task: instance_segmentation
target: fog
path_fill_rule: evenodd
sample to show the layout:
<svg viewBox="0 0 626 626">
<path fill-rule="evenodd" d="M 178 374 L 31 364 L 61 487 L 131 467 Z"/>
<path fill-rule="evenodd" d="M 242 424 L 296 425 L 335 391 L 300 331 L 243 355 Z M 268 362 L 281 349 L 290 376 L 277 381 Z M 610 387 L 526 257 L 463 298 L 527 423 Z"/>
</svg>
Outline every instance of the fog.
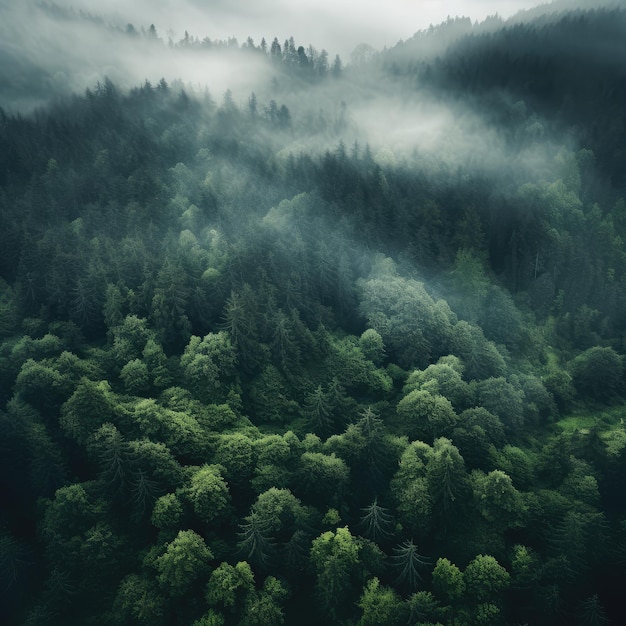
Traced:
<svg viewBox="0 0 626 626">
<path fill-rule="evenodd" d="M 249 92 L 269 79 L 266 61 L 259 55 L 242 55 L 236 50 L 222 51 L 218 54 L 196 54 L 192 56 L 184 51 L 167 45 L 165 35 L 152 42 L 139 34 L 133 38 L 125 33 L 128 21 L 112 22 L 75 11 L 60 11 L 56 6 L 29 1 L 24 3 L 0 4 L 0 106 L 11 111 L 25 112 L 53 97 L 72 92 L 82 93 L 107 77 L 120 87 L 127 88 L 143 84 L 146 79 L 155 84 L 162 76 L 171 81 L 180 79 L 186 84 L 202 90 L 208 87 L 213 95 L 220 95 L 227 89 Z"/>
<path fill-rule="evenodd" d="M 120 0 L 108 0 L 95 3 L 88 0 L 58 0 L 59 5 L 76 7 L 122 24 L 128 22 L 147 27 L 152 22 L 161 31 L 172 30 L 174 35 L 180 37 L 186 29 L 195 36 L 217 38 L 237 37 L 242 42 L 250 35 L 258 42 L 263 36 L 269 41 L 276 35 L 281 41 L 291 36 L 305 45 L 311 44 L 347 58 L 355 46 L 363 42 L 378 48 L 394 45 L 397 41 L 411 36 L 417 31 L 445 20 L 449 16 L 469 16 L 476 21 L 496 13 L 506 18 L 518 11 L 541 3 L 537 0 L 390 0 L 386 2 L 375 0 L 361 0 L 358 5 L 327 0 L 301 0 L 297 2 L 286 0 L 185 0 L 141 0 L 131 3 Z"/>
<path fill-rule="evenodd" d="M 217 102 L 228 88 L 232 90 L 236 103 L 244 107 L 252 90 L 258 95 L 261 108 L 272 98 L 290 107 L 296 133 L 279 147 L 282 153 L 326 150 L 339 142 L 369 144 L 380 161 L 404 159 L 417 152 L 423 157 L 432 156 L 452 166 L 474 164 L 488 170 L 497 170 L 505 161 L 530 174 L 545 172 L 550 158 L 539 143 L 528 142 L 514 153 L 495 129 L 464 103 L 454 103 L 413 85 L 401 85 L 371 70 L 347 72 L 342 81 L 331 80 L 315 85 L 281 73 L 263 54 L 242 52 L 238 47 L 191 51 L 171 44 L 179 43 L 187 30 L 192 37 L 220 40 L 236 37 L 241 45 L 250 35 L 258 45 L 264 36 L 269 46 L 275 35 L 281 43 L 291 35 L 299 45 L 324 49 L 349 61 L 352 48 L 363 41 L 375 47 L 393 46 L 396 42 L 445 19 L 449 15 L 468 15 L 476 22 L 496 13 L 503 18 L 538 5 L 535 0 L 418 1 L 395 0 L 385 3 L 363 0 L 358 11 L 335 2 L 304 0 L 298 4 L 284 0 L 262 0 L 253 4 L 239 0 L 140 1 L 131 3 L 115 0 L 95 3 L 84 0 L 60 0 L 56 4 L 31 0 L 0 4 L 0 106 L 12 112 L 27 112 L 53 97 L 92 88 L 106 76 L 123 89 L 141 85 L 146 79 L 155 84 L 162 76 L 169 82 L 180 79 L 186 87 L 202 93 L 206 88 Z M 317 134 L 298 133 L 316 114 L 325 117 L 330 126 Z M 158 37 L 152 42 L 144 35 L 153 23 Z M 138 35 L 127 35 L 127 24 L 132 24 Z M 343 123 L 336 129 L 339 116 Z"/>
<path fill-rule="evenodd" d="M 236 37 L 240 44 L 250 37 L 258 44 L 264 36 L 269 45 L 275 36 L 282 42 L 293 35 L 298 44 L 327 50 L 332 58 L 338 53 L 346 63 L 357 44 L 366 43 L 377 49 L 389 47 L 421 30 L 445 20 L 448 15 L 469 15 L 476 21 L 496 12 L 505 17 L 517 11 L 537 4 L 536 0 L 472 0 L 445 2 L 434 0 L 392 0 L 386 3 L 363 0 L 356 11 L 353 5 L 321 0 L 305 0 L 295 3 L 284 0 L 263 0 L 252 3 L 242 0 L 183 0 L 142 0 L 130 3 L 122 0 L 108 0 L 95 3 L 87 0 L 59 0 L 55 2 L 26 0 L 19 2 L 0 2 L 0 106 L 15 110 L 28 110 L 48 97 L 70 91 L 82 91 L 107 75 L 116 83 L 128 86 L 164 77 L 202 86 L 209 85 L 214 92 L 243 87 L 249 91 L 268 77 L 261 65 L 213 55 L 192 59 L 154 47 L 150 49 L 123 34 L 129 23 L 140 32 L 154 25 L 163 44 L 180 41 L 186 32 L 199 39 L 225 40 Z"/>
</svg>

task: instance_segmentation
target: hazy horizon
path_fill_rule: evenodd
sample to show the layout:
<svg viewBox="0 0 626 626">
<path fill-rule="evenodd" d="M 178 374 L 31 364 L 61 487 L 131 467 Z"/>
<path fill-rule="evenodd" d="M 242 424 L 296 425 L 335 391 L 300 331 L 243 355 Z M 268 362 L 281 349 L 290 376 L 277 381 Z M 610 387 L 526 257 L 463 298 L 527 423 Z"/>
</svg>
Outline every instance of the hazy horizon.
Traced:
<svg viewBox="0 0 626 626">
<path fill-rule="evenodd" d="M 57 0 L 53 2 L 26 0 L 25 6 L 47 4 L 85 12 L 113 26 L 124 27 L 128 22 L 139 28 L 147 28 L 153 23 L 160 36 L 166 41 L 170 38 L 175 41 L 181 39 L 187 30 L 193 37 L 225 40 L 233 36 L 241 43 L 251 36 L 258 44 L 264 36 L 268 43 L 276 36 L 281 41 L 292 36 L 304 46 L 312 45 L 348 60 L 353 49 L 361 43 L 367 43 L 377 49 L 393 46 L 420 31 L 443 22 L 449 17 L 466 17 L 479 22 L 496 13 L 505 20 L 519 11 L 548 3 L 537 0 L 454 0 L 447 2 L 440 0 L 390 0 L 383 4 L 370 0 L 363 0 L 356 11 L 354 5 L 345 5 L 329 0 L 303 0 L 296 4 L 281 0 L 261 0 L 252 4 L 243 0 L 185 0 L 181 3 L 170 0 L 141 1 L 130 3 L 119 0 L 102 0 L 96 3 L 85 0 Z"/>
</svg>

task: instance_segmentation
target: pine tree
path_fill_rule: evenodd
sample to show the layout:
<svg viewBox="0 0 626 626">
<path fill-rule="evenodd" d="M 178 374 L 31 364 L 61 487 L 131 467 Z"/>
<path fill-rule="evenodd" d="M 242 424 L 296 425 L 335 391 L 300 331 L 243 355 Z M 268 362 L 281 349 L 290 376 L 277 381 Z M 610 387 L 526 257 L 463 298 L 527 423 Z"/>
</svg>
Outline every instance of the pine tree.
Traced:
<svg viewBox="0 0 626 626">
<path fill-rule="evenodd" d="M 387 539 L 392 536 L 391 530 L 392 518 L 387 509 L 378 505 L 376 497 L 373 502 L 368 506 L 361 509 L 363 514 L 360 520 L 360 526 L 363 530 L 364 536 L 375 542 Z"/>
<path fill-rule="evenodd" d="M 238 534 L 239 538 L 238 545 L 239 549 L 246 559 L 252 563 L 264 568 L 268 565 L 274 549 L 273 539 L 270 534 L 268 521 L 263 519 L 256 512 L 252 512 L 251 514 L 245 517 L 245 523 L 240 524 L 241 531 Z"/>
<path fill-rule="evenodd" d="M 333 421 L 330 407 L 326 394 L 323 390 L 320 384 L 314 391 L 309 393 L 305 401 L 305 414 L 308 420 L 311 431 L 321 436 L 327 436 L 333 431 Z"/>
<path fill-rule="evenodd" d="M 414 591 L 417 587 L 419 583 L 424 581 L 419 571 L 429 565 L 430 560 L 419 554 L 417 545 L 411 540 L 407 540 L 394 548 L 393 551 L 392 561 L 394 570 L 398 572 L 395 584 L 405 585 L 410 591 Z"/>
</svg>

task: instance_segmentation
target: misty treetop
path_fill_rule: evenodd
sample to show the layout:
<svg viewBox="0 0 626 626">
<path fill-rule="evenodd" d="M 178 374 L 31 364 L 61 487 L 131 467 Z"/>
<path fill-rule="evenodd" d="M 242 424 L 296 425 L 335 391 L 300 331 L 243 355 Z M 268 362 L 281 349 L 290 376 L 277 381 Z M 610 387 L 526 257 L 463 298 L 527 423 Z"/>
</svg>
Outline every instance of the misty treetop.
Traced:
<svg viewBox="0 0 626 626">
<path fill-rule="evenodd" d="M 615 64 L 604 56 L 585 57 L 580 73 L 559 74 L 559 90 L 544 92 L 527 73 L 550 82 L 572 33 L 588 35 L 591 45 L 624 29 L 624 10 L 531 15 L 514 24 L 449 22 L 405 43 L 346 67 L 290 40 L 220 44 L 187 36 L 170 46 L 184 54 L 222 47 L 280 66 L 280 79 L 247 94 L 197 92 L 172 77 L 127 88 L 108 78 L 27 114 L 0 112 L 0 615 L 7 624 L 277 625 L 303 623 L 364 624 L 602 624 L 621 621 L 626 539 L 626 434 L 623 426 L 626 281 L 625 214 L 616 108 L 623 98 L 618 75 L 596 73 L 599 87 L 578 103 L 587 71 Z M 459 111 L 458 127 L 407 148 L 404 139 L 380 144 L 374 112 L 395 84 L 405 123 L 420 107 L 415 85 L 449 112 Z M 167 48 L 157 30 L 128 26 L 117 35 Z"/>
</svg>

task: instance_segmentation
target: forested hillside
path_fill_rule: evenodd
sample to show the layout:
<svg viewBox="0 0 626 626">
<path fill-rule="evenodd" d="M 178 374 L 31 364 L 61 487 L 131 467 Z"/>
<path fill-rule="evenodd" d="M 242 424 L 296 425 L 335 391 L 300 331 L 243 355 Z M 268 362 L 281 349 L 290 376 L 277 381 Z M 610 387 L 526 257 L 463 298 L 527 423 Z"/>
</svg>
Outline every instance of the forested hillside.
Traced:
<svg viewBox="0 0 626 626">
<path fill-rule="evenodd" d="M 626 434 L 624 426 L 626 330 L 625 70 L 626 9 L 554 12 L 519 21 L 478 24 L 451 20 L 381 53 L 362 47 L 351 63 L 294 42 L 209 42 L 189 37 L 169 47 L 149 29 L 116 33 L 177 54 L 222 54 L 267 68 L 267 83 L 256 93 L 195 91 L 172 76 L 126 89 L 105 77 L 84 92 L 56 98 L 30 112 L 0 111 L 0 618 L 5 624 L 195 626 L 310 624 L 380 625 L 617 624 L 624 618 L 623 589 L 626 572 Z"/>
</svg>

